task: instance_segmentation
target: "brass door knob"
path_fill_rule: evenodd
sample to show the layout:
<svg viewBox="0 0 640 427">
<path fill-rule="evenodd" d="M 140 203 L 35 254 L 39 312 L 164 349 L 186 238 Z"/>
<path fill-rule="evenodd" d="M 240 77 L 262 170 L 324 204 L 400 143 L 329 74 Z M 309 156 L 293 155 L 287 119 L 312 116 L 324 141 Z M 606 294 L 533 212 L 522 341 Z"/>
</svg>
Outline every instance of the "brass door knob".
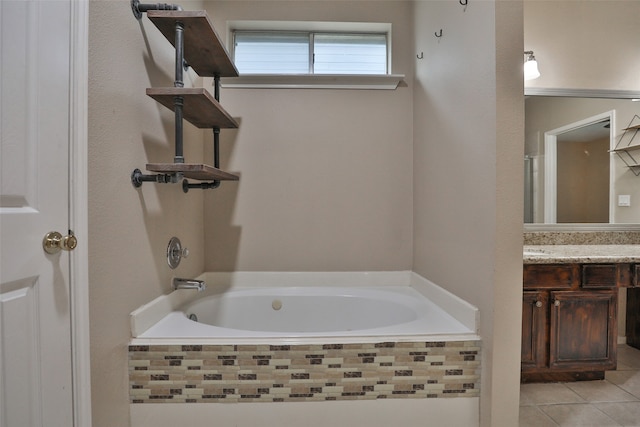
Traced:
<svg viewBox="0 0 640 427">
<path fill-rule="evenodd" d="M 43 240 L 43 248 L 46 252 L 50 254 L 54 254 L 60 251 L 60 250 L 71 251 L 75 249 L 77 245 L 77 239 L 71 231 L 69 235 L 63 236 L 58 232 L 54 231 L 46 234 Z"/>
</svg>

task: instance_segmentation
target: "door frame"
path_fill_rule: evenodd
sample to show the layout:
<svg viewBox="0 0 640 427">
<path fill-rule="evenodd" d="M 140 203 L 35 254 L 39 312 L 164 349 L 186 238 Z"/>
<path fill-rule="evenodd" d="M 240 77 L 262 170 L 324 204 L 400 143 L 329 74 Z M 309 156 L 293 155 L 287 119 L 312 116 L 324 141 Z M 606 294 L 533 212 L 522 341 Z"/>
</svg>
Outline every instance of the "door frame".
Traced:
<svg viewBox="0 0 640 427">
<path fill-rule="evenodd" d="M 77 249 L 70 252 L 70 286 L 73 404 L 74 427 L 91 427 L 90 335 L 89 317 L 88 230 L 88 72 L 89 0 L 71 0 L 71 25 L 70 92 L 69 187 L 69 226 L 78 239 Z"/>
<path fill-rule="evenodd" d="M 546 132 L 544 134 L 544 224 L 555 224 L 557 219 L 557 139 L 558 135 L 600 122 L 606 119 L 610 119 L 609 146 L 609 150 L 615 149 L 615 110 L 611 110 Z M 609 223 L 615 223 L 614 191 L 615 173 L 615 164 L 613 156 L 610 155 L 609 162 Z"/>
</svg>

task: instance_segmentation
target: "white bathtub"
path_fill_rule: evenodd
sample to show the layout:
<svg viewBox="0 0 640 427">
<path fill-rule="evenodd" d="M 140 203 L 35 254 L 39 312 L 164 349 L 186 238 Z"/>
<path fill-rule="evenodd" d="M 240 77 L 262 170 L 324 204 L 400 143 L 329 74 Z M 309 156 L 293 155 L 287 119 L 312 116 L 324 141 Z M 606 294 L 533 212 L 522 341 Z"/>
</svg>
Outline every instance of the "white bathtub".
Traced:
<svg viewBox="0 0 640 427">
<path fill-rule="evenodd" d="M 199 278 L 208 283 L 207 291 L 179 290 L 159 298 L 133 312 L 131 316 L 132 334 L 138 344 L 146 340 L 164 340 L 169 343 L 187 339 L 210 340 L 214 342 L 271 342 L 275 339 L 299 342 L 318 342 L 329 337 L 339 339 L 344 342 L 354 338 L 379 341 L 391 337 L 435 337 L 439 340 L 477 338 L 477 309 L 412 272 L 369 272 L 365 273 L 206 273 Z M 198 321 L 189 320 L 188 315 L 196 315 Z"/>
<path fill-rule="evenodd" d="M 396 286 L 382 287 L 349 287 L 345 288 L 311 286 L 313 287 L 293 287 L 238 289 L 199 298 L 170 313 L 140 336 L 146 338 L 280 338 L 343 337 L 383 337 L 388 336 L 469 334 L 474 332 L 464 325 L 413 288 Z"/>
<path fill-rule="evenodd" d="M 310 427 L 367 425 L 373 427 L 390 425 L 421 425 L 427 418 L 432 424 L 473 427 L 479 423 L 481 341 L 477 331 L 478 313 L 476 308 L 412 272 L 352 273 L 207 273 L 198 278 L 207 282 L 208 289 L 203 292 L 180 290 L 158 298 L 131 314 L 132 339 L 129 348 L 129 378 L 131 425 L 135 427 L 168 427 L 188 419 L 191 424 L 206 423 L 213 419 L 222 426 L 280 425 L 285 426 L 305 425 Z M 197 315 L 197 322 L 187 318 L 191 314 Z"/>
</svg>

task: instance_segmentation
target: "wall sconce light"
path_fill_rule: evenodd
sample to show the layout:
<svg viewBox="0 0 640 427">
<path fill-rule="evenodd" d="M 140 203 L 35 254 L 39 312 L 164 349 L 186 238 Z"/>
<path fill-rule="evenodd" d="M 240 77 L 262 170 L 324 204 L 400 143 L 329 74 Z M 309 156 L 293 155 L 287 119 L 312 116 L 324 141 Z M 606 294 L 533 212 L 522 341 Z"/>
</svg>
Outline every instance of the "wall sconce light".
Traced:
<svg viewBox="0 0 640 427">
<path fill-rule="evenodd" d="M 524 80 L 532 80 L 538 78 L 540 75 L 537 62 L 533 54 L 533 51 L 525 51 L 524 54 L 526 57 L 524 64 Z"/>
</svg>

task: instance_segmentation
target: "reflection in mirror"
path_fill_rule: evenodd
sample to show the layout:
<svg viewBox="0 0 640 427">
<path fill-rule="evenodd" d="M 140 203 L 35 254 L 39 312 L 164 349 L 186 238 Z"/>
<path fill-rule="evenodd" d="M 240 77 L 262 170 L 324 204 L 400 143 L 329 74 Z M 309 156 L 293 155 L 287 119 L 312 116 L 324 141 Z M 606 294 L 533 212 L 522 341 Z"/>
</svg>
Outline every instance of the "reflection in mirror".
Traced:
<svg viewBox="0 0 640 427">
<path fill-rule="evenodd" d="M 618 148 L 628 145 L 636 132 L 624 129 L 633 125 L 634 117 L 640 114 L 640 103 L 630 97 L 636 94 L 627 93 L 619 98 L 614 99 L 592 91 L 586 96 L 557 96 L 529 95 L 525 96 L 525 208 L 524 223 L 561 224 L 631 224 L 640 223 L 640 177 L 636 176 L 630 165 L 634 161 L 623 161 L 622 156 L 628 152 L 615 152 Z M 640 161 L 640 150 L 629 153 Z M 630 144 L 640 144 L 640 134 Z"/>
</svg>

